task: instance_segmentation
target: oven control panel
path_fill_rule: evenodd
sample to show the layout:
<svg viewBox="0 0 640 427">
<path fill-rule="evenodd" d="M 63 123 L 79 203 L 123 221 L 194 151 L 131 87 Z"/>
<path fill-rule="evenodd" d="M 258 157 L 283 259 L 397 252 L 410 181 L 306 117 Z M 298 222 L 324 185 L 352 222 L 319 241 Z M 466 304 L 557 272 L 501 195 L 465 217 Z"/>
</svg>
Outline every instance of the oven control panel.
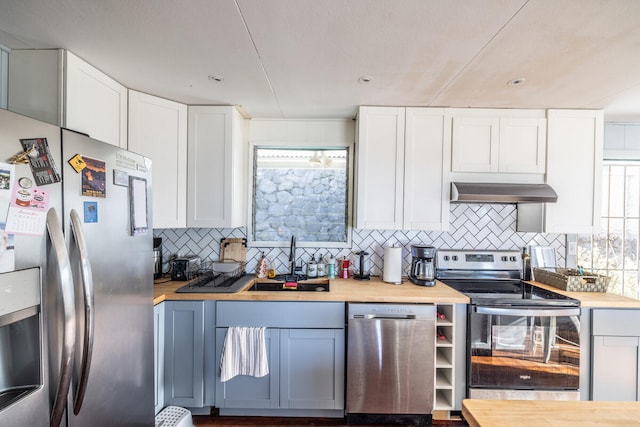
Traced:
<svg viewBox="0 0 640 427">
<path fill-rule="evenodd" d="M 520 251 L 502 250 L 438 250 L 437 255 L 437 268 L 443 270 L 521 270 L 522 266 L 522 260 Z"/>
</svg>

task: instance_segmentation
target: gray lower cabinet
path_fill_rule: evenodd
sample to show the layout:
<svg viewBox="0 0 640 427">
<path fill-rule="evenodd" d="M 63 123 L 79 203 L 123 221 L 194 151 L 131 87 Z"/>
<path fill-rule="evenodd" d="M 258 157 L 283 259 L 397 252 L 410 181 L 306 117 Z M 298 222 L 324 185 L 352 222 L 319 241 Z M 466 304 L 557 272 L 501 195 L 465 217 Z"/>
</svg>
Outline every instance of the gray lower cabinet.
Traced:
<svg viewBox="0 0 640 427">
<path fill-rule="evenodd" d="M 216 370 L 216 403 L 221 415 L 288 415 L 340 417 L 344 416 L 344 378 L 345 356 L 344 303 L 322 302 L 278 302 L 222 301 L 217 303 L 216 316 L 216 363 L 219 363 L 227 328 L 231 326 L 266 327 L 266 345 L 268 349 L 269 374 L 264 377 L 237 376 L 225 382 L 220 382 L 220 370 Z"/>
<path fill-rule="evenodd" d="M 215 369 L 214 365 L 215 301 L 165 301 L 165 305 L 164 382 L 164 404 L 195 408 L 213 405 L 215 397 L 215 388 L 213 377 Z"/>
<path fill-rule="evenodd" d="M 164 303 L 160 303 L 154 306 L 154 390 L 155 396 L 154 401 L 155 413 L 158 414 L 164 407 L 164 333 L 165 329 L 164 320 Z"/>
<path fill-rule="evenodd" d="M 640 389 L 639 375 L 640 371 L 640 322 L 640 310 L 634 309 L 593 309 L 592 314 L 592 400 L 607 401 L 638 401 Z"/>
</svg>

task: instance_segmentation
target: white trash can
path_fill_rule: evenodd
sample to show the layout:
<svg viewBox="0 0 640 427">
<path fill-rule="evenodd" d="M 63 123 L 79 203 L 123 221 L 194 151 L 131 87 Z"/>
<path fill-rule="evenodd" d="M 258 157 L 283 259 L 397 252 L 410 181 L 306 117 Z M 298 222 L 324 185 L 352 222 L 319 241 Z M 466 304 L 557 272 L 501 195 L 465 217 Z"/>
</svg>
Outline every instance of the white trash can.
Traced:
<svg viewBox="0 0 640 427">
<path fill-rule="evenodd" d="M 174 406 L 168 406 L 155 416 L 155 427 L 194 427 L 191 412 L 185 408 Z"/>
</svg>

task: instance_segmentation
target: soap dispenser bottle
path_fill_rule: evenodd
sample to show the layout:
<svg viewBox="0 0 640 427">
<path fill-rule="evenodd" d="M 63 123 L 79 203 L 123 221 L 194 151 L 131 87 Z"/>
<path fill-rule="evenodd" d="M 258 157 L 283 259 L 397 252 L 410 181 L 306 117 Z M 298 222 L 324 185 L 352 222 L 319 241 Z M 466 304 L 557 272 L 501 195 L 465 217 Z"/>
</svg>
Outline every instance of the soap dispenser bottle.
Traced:
<svg viewBox="0 0 640 427">
<path fill-rule="evenodd" d="M 315 256 L 312 256 L 310 260 L 307 264 L 307 277 L 310 278 L 316 278 L 318 275 L 317 264 L 315 260 Z"/>
<path fill-rule="evenodd" d="M 317 261 L 317 277 L 322 277 L 326 276 L 326 268 L 325 261 L 321 253 Z"/>
</svg>

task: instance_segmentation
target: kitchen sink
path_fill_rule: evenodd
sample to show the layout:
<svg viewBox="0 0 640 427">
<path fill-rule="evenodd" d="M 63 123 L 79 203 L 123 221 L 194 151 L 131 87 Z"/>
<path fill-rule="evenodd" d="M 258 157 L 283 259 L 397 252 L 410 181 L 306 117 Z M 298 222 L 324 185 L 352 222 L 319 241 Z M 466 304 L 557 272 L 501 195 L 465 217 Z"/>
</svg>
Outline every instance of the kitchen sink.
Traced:
<svg viewBox="0 0 640 427">
<path fill-rule="evenodd" d="M 310 283 L 290 282 L 278 281 L 276 282 L 260 282 L 256 283 L 249 288 L 248 291 L 274 291 L 293 292 L 308 291 L 327 292 L 330 290 L 329 283 Z M 285 286 L 285 283 L 293 283 L 296 285 Z"/>
</svg>

